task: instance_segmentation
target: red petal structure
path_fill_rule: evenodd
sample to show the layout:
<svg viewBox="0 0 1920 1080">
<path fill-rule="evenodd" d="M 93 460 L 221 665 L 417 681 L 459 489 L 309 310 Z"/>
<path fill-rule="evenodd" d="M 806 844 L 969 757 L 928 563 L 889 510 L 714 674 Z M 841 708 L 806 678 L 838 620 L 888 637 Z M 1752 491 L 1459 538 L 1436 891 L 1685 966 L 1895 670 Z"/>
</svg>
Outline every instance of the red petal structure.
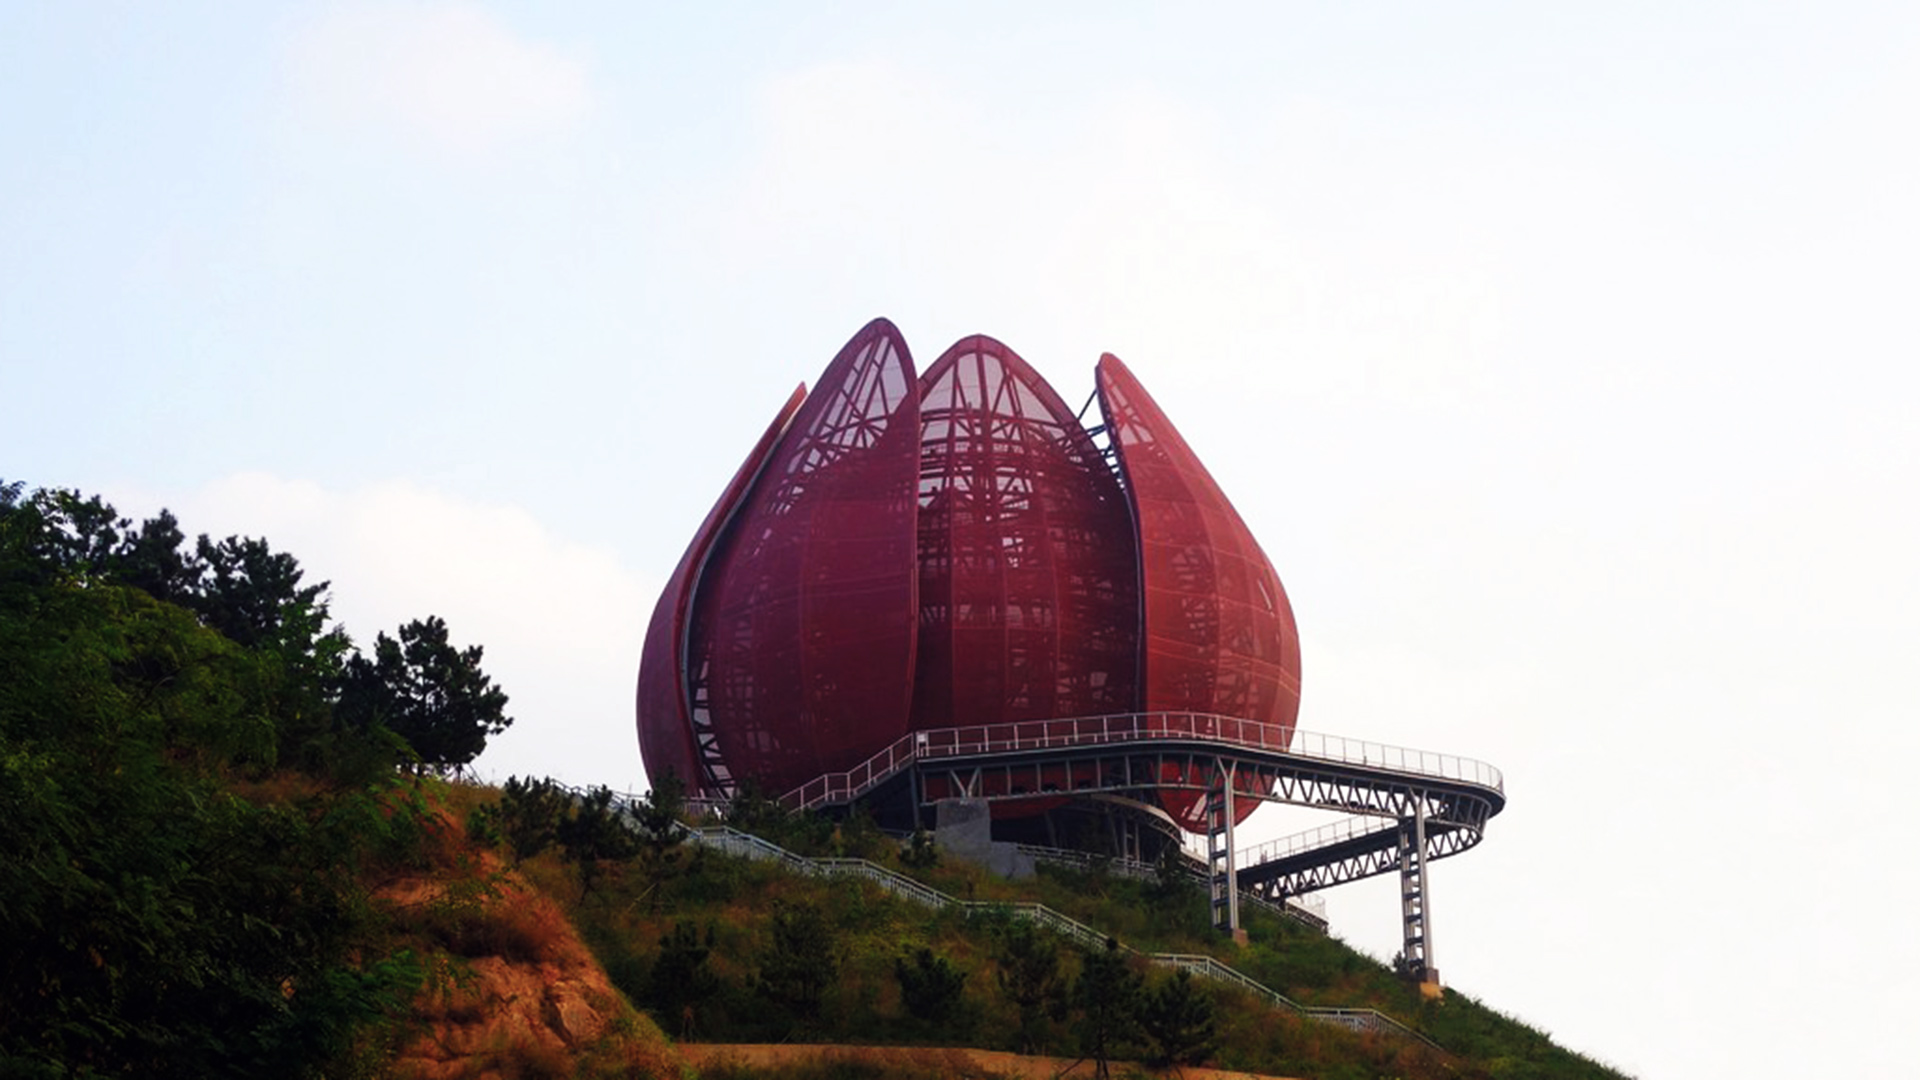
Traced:
<svg viewBox="0 0 1920 1080">
<path fill-rule="evenodd" d="M 800 409 L 714 549 L 693 595 L 687 674 L 690 714 L 695 731 L 709 727 L 734 778 L 751 777 L 777 795 L 824 773 L 848 769 L 907 731 L 916 619 L 915 490 L 919 451 L 917 388 L 907 347 L 890 321 L 872 321 L 843 348 Z"/>
<path fill-rule="evenodd" d="M 1119 360 L 1103 355 L 1096 376 L 1112 461 L 1043 379 L 1006 345 L 983 335 L 958 341 L 918 380 L 901 334 L 883 318 L 867 325 L 835 357 L 812 394 L 792 397 L 711 510 L 664 589 L 649 627 L 637 690 L 638 733 L 650 777 L 678 772 L 698 794 L 723 795 L 748 778 L 776 797 L 822 776 L 855 768 L 911 731 L 1143 712 L 1218 714 L 1292 728 L 1298 709 L 1300 655 L 1292 612 L 1277 576 L 1240 518 L 1176 430 Z M 1041 771 L 1031 799 L 995 803 L 996 817 L 1039 812 L 1059 803 L 1083 780 L 1062 765 Z M 1198 795 L 1161 790 L 1160 801 L 1188 830 L 1206 827 Z M 1251 797 L 1237 808 L 1241 819 L 1258 805 Z"/>
<path fill-rule="evenodd" d="M 1180 434 L 1120 360 L 1107 353 L 1096 368 L 1100 403 L 1133 507 L 1141 570 L 1143 683 L 1141 710 L 1212 713 L 1279 725 L 1291 731 L 1299 708 L 1300 647 L 1291 607 L 1278 578 L 1255 539 Z M 1192 830 L 1205 827 L 1199 798 L 1189 793 L 1163 793 L 1162 804 Z M 1249 799 L 1239 817 L 1258 805 Z"/>
<path fill-rule="evenodd" d="M 1084 429 L 1054 391 L 1008 347 L 983 335 L 958 342 L 922 376 L 919 498 L 920 638 L 915 683 L 913 727 L 923 729 L 1132 711 L 1136 695 L 1136 598 L 1134 561 L 1128 548 L 1113 541 L 1131 530 L 1118 482 Z"/>
<path fill-rule="evenodd" d="M 689 790 L 719 790 L 731 780 L 710 729 L 696 733 L 691 722 L 684 682 L 688 610 L 694 583 L 713 542 L 770 456 L 774 443 L 787 428 L 807 394 L 804 383 L 793 392 L 704 519 L 660 595 L 644 643 L 636 697 L 639 736 L 644 767 L 653 779 L 675 774 Z"/>
</svg>

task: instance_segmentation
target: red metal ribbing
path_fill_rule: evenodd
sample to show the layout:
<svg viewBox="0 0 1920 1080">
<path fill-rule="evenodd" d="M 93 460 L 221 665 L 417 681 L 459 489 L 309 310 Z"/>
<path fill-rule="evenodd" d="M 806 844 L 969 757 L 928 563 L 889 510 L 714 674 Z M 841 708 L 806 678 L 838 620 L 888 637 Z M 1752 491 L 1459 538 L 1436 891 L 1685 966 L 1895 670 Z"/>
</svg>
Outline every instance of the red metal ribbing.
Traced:
<svg viewBox="0 0 1920 1080">
<path fill-rule="evenodd" d="M 990 337 L 976 335 L 957 342 L 921 376 L 919 504 L 920 625 L 913 722 L 915 729 L 1130 711 L 1135 698 L 1137 597 L 1128 512 L 1118 485 L 1092 441 L 1056 392 L 1011 349 Z"/>
<path fill-rule="evenodd" d="M 1291 730 L 1298 713 L 1300 664 L 1298 636 L 1291 608 L 1277 575 L 1242 520 L 1183 438 L 1122 362 L 1108 353 L 1098 362 L 1097 381 L 1101 406 L 1131 500 L 1141 560 L 1143 711 L 1193 711 L 1249 719 Z M 1189 794 L 1167 792 L 1162 804 L 1191 829 L 1205 826 L 1200 800 Z"/>
<path fill-rule="evenodd" d="M 693 600 L 687 679 L 696 728 L 705 714 L 734 775 L 752 777 L 779 793 L 822 774 L 848 769 L 906 732 L 915 636 L 916 590 L 914 494 L 919 452 L 917 387 L 907 346 L 891 323 L 879 318 L 855 335 L 822 375 L 714 549 Z"/>
<path fill-rule="evenodd" d="M 784 432 L 807 394 L 803 383 L 791 395 L 709 511 L 659 596 L 644 642 L 636 693 L 636 719 L 643 763 L 650 781 L 656 783 L 671 771 L 695 794 L 718 794 L 711 767 L 703 762 L 698 738 L 689 718 L 687 690 L 684 682 L 688 609 L 695 578 L 714 540 L 769 457 L 776 440 Z"/>
</svg>

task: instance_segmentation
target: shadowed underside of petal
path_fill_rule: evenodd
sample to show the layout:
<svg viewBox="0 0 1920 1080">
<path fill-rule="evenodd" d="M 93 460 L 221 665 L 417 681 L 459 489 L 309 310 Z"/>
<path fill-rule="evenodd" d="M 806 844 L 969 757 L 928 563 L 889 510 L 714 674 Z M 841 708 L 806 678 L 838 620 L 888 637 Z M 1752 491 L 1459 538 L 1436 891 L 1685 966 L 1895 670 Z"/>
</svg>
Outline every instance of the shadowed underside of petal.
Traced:
<svg viewBox="0 0 1920 1080">
<path fill-rule="evenodd" d="M 1287 596 L 1259 545 L 1194 453 L 1123 363 L 1104 354 L 1096 370 L 1101 407 L 1131 501 L 1140 556 L 1142 608 L 1142 710 L 1214 713 L 1292 728 L 1298 713 L 1300 660 L 1297 632 Z M 1165 793 L 1162 804 L 1191 829 L 1205 827 L 1199 797 L 1183 793 Z M 1239 817 L 1257 805 L 1250 799 Z"/>
<path fill-rule="evenodd" d="M 825 773 L 848 769 L 906 732 L 915 639 L 915 484 L 919 451 L 917 389 L 908 349 L 892 323 L 880 318 L 855 335 L 824 372 L 713 549 L 693 597 L 688 666 L 689 706 L 694 729 L 714 731 L 720 753 L 736 776 L 752 776 L 777 795 Z"/>
<path fill-rule="evenodd" d="M 659 596 L 645 639 L 636 695 L 638 733 L 644 766 L 653 784 L 672 772 L 692 791 L 716 793 L 730 778 L 710 731 L 695 731 L 690 720 L 685 674 L 688 613 L 695 581 L 712 545 L 768 459 L 777 439 L 784 433 L 807 394 L 803 383 L 788 399 L 704 519 Z"/>
</svg>

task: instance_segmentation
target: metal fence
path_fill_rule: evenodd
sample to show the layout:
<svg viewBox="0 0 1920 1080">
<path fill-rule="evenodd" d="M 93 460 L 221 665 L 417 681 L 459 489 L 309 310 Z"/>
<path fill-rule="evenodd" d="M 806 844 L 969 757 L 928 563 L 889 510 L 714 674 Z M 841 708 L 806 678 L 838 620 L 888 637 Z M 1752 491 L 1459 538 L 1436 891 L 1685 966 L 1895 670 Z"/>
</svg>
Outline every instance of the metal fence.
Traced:
<svg viewBox="0 0 1920 1080">
<path fill-rule="evenodd" d="M 725 826 L 707 826 L 688 829 L 692 841 L 737 857 L 775 862 L 807 876 L 851 876 L 867 880 L 890 893 L 936 909 L 959 909 L 969 918 L 977 916 L 1026 919 L 1088 948 L 1101 948 L 1110 936 L 1040 904 L 960 900 L 881 865 L 861 859 L 803 857 L 751 834 Z M 1209 956 L 1182 954 L 1147 954 L 1121 944 L 1123 950 L 1160 966 L 1189 971 L 1196 976 L 1235 985 L 1272 1004 L 1307 1018 L 1357 1031 L 1412 1039 L 1444 1052 L 1433 1040 L 1393 1018 L 1372 1009 L 1344 1009 L 1302 1005 Z"/>
<path fill-rule="evenodd" d="M 1124 857 L 1112 857 L 1073 850 L 1018 843 L 1017 851 L 1035 860 L 1087 870 L 1104 864 L 1109 872 L 1140 880 L 1154 880 L 1159 874 L 1155 865 Z M 1316 895 L 1289 896 L 1283 901 L 1274 901 L 1253 892 L 1242 890 L 1242 903 L 1261 907 L 1283 917 L 1290 918 L 1324 932 L 1328 927 L 1324 900 Z M 1204 887 L 1207 882 L 1206 871 L 1183 863 L 1182 874 Z"/>
<path fill-rule="evenodd" d="M 782 805 L 799 810 L 855 799 L 915 761 L 1018 751 L 1060 749 L 1161 739 L 1195 740 L 1468 783 L 1503 792 L 1503 776 L 1495 766 L 1472 758 L 1294 729 L 1289 727 L 1212 714 L 1187 712 L 1144 712 L 937 729 L 907 734 L 850 770 L 822 775 L 781 797 Z"/>
</svg>

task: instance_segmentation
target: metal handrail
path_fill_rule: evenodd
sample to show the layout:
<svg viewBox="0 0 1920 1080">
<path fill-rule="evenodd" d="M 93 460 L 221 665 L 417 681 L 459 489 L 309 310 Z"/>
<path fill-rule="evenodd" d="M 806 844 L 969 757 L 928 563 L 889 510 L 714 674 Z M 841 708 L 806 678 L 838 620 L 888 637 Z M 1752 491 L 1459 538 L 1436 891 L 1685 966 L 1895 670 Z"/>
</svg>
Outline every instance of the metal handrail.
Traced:
<svg viewBox="0 0 1920 1080">
<path fill-rule="evenodd" d="M 1382 825 L 1380 819 L 1355 815 L 1317 828 L 1275 839 L 1234 853 L 1234 861 L 1236 866 L 1253 866 L 1324 847 L 1356 837 L 1397 831 L 1397 823 L 1390 821 Z"/>
<path fill-rule="evenodd" d="M 1468 783 L 1504 794 L 1503 776 L 1495 766 L 1472 758 L 1312 732 L 1209 713 L 1163 711 L 945 728 L 909 733 L 848 771 L 821 775 L 781 797 L 782 804 L 803 811 L 830 801 L 850 801 L 917 760 L 1043 749 L 1059 749 L 1161 739 L 1198 740 L 1316 760 L 1380 769 L 1385 771 Z"/>
<path fill-rule="evenodd" d="M 883 866 L 864 859 L 804 857 L 756 836 L 725 826 L 689 827 L 688 834 L 695 841 L 744 858 L 777 861 L 806 876 L 843 875 L 868 879 L 886 891 L 937 909 L 958 908 L 970 918 L 976 914 L 1017 916 L 1045 927 L 1090 948 L 1099 948 L 1112 937 L 1037 902 L 963 901 Z M 1403 1023 L 1375 1010 L 1302 1005 L 1210 956 L 1192 954 L 1144 953 L 1123 944 L 1119 948 L 1157 965 L 1186 971 L 1202 977 L 1234 984 L 1277 1006 L 1314 1020 L 1348 1028 L 1415 1039 L 1442 1053 L 1447 1052 L 1430 1038 Z"/>
<path fill-rule="evenodd" d="M 1159 872 L 1155 865 L 1124 857 L 1108 857 L 1080 851 L 1022 843 L 1014 845 L 1017 851 L 1033 859 L 1088 870 L 1104 860 L 1110 872 L 1140 880 L 1155 880 Z M 1241 892 L 1242 902 L 1254 904 L 1322 931 L 1328 928 L 1324 899 L 1314 895 L 1293 895 L 1276 902 L 1244 888 Z M 1183 865 L 1182 874 L 1203 886 L 1208 879 L 1205 872 L 1189 865 Z"/>
</svg>

